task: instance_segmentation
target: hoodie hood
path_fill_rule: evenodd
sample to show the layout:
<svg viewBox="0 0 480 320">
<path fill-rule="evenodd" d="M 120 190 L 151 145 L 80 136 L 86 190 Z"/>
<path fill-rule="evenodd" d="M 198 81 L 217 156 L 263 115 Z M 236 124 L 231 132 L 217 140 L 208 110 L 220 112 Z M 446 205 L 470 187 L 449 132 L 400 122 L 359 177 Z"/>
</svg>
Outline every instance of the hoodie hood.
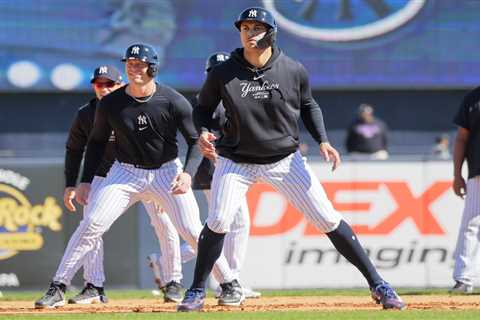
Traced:
<svg viewBox="0 0 480 320">
<path fill-rule="evenodd" d="M 234 50 L 231 54 L 231 59 L 245 68 L 249 69 L 253 72 L 262 72 L 271 68 L 272 64 L 282 55 L 282 51 L 276 46 L 272 46 L 272 55 L 265 65 L 263 67 L 259 68 L 256 67 L 251 64 L 245 59 L 243 54 L 244 52 L 244 48 L 238 48 Z"/>
</svg>

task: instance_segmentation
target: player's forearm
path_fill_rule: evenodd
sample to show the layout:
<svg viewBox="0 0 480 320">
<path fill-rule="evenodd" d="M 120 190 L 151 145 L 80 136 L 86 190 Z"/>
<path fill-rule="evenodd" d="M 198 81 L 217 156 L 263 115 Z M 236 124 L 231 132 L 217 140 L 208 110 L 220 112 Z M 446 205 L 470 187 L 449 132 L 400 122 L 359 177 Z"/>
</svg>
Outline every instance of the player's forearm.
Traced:
<svg viewBox="0 0 480 320">
<path fill-rule="evenodd" d="M 328 142 L 328 139 L 325 126 L 322 112 L 319 106 L 311 105 L 313 106 L 304 107 L 301 113 L 302 121 L 304 122 L 305 126 L 313 138 L 319 143 Z"/>
<path fill-rule="evenodd" d="M 215 110 L 212 111 L 207 108 L 199 106 L 198 106 L 194 108 L 193 113 L 193 118 L 196 126 L 199 130 L 200 132 L 209 131 L 211 131 L 210 130 L 212 126 L 212 118 L 214 111 Z"/>
<path fill-rule="evenodd" d="M 82 161 L 83 151 L 71 150 L 67 149 L 65 156 L 65 166 L 64 170 L 65 178 L 65 187 L 75 187 L 79 173 L 81 161 Z"/>
<path fill-rule="evenodd" d="M 81 182 L 91 183 L 104 155 L 107 144 L 107 142 L 99 142 L 95 140 L 91 139 L 88 143 L 85 158 L 82 177 Z"/>
<path fill-rule="evenodd" d="M 191 177 L 193 177 L 197 171 L 203 159 L 203 157 L 198 146 L 195 144 L 191 145 L 189 145 L 186 155 L 184 168 L 184 172 L 188 173 Z"/>
<path fill-rule="evenodd" d="M 213 76 L 213 72 L 207 75 L 207 79 L 199 93 L 198 97 L 198 101 L 197 105 L 193 108 L 193 118 L 196 125 L 200 130 L 201 132 L 205 131 L 209 131 L 210 126 L 212 117 L 214 113 L 217 108 L 220 101 L 220 97 L 218 85 L 218 81 Z"/>
<path fill-rule="evenodd" d="M 454 172 L 454 176 L 457 177 L 461 176 L 462 167 L 465 159 L 465 157 L 466 141 L 461 137 L 457 136 L 454 145 L 453 156 Z"/>
</svg>

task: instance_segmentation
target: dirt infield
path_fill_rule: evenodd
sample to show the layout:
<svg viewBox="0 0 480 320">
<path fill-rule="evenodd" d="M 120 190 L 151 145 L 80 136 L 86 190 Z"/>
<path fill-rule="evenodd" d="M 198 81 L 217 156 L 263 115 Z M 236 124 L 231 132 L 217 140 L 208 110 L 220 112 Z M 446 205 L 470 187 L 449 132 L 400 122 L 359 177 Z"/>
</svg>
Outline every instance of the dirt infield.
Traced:
<svg viewBox="0 0 480 320">
<path fill-rule="evenodd" d="M 249 312 L 260 311 L 290 311 L 355 310 L 372 310 L 381 308 L 368 297 L 340 296 L 328 296 L 324 297 L 263 297 L 259 299 L 249 299 L 239 308 L 218 307 L 215 299 L 208 299 L 205 308 L 205 312 L 232 311 L 240 310 Z M 0 301 L 0 314 L 25 314 L 62 313 L 102 313 L 135 312 L 175 312 L 175 304 L 168 304 L 156 299 L 130 299 L 128 300 L 113 300 L 104 305 L 69 305 L 56 309 L 37 310 L 33 308 L 33 302 L 25 301 Z M 480 299 L 478 295 L 471 296 L 413 295 L 402 296 L 407 304 L 407 308 L 419 310 L 426 309 L 448 310 L 471 309 L 480 309 Z"/>
</svg>

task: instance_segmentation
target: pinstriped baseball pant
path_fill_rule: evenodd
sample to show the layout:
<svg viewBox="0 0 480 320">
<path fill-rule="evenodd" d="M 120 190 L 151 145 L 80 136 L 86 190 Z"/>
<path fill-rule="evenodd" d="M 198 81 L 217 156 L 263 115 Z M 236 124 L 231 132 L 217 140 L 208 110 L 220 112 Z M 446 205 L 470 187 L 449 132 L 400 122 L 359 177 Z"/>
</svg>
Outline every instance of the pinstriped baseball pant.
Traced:
<svg viewBox="0 0 480 320">
<path fill-rule="evenodd" d="M 158 214 L 159 208 L 151 201 L 142 201 L 149 216 L 151 224 L 154 229 L 159 242 L 160 250 L 165 254 L 160 257 L 160 261 L 167 275 L 168 282 L 174 280 L 178 282 L 182 279 L 181 261 L 178 234 L 175 228 L 167 216 L 168 224 L 160 219 Z M 101 236 L 98 241 L 86 255 L 83 261 L 84 279 L 86 283 L 90 283 L 98 287 L 102 287 L 105 280 L 104 266 L 103 262 L 104 252 L 103 239 Z M 105 178 L 100 176 L 95 176 L 91 184 L 89 199 L 95 196 L 98 191 L 101 184 Z M 83 211 L 84 219 L 86 218 L 85 213 L 91 214 L 93 212 L 85 207 Z M 171 235 L 172 233 L 169 229 L 173 230 L 178 242 L 173 242 Z M 62 274 L 62 270 L 58 270 L 58 275 Z"/>
<path fill-rule="evenodd" d="M 172 222 L 178 232 L 193 248 L 197 249 L 197 241 L 202 228 L 199 216 L 199 210 L 192 191 L 190 189 L 186 194 L 176 195 L 171 194 L 170 189 L 172 181 L 181 170 L 182 166 L 179 158 L 163 164 L 161 168 L 154 170 L 147 170 L 136 168 L 130 165 L 115 162 L 100 188 L 87 207 L 92 213 L 86 213 L 87 218 L 83 220 L 72 236 L 63 257 L 59 269 L 63 271 L 57 274 L 54 280 L 69 284 L 73 276 L 81 265 L 86 255 L 95 245 L 98 240 L 123 213 L 132 205 L 138 201 L 156 201 L 167 211 Z M 223 282 L 228 282 L 234 279 L 223 255 L 217 262 L 214 268 L 221 275 Z"/>
<path fill-rule="evenodd" d="M 158 258 L 158 263 L 160 264 L 161 280 L 162 284 L 164 285 L 172 281 L 180 282 L 183 276 L 182 273 L 182 267 L 180 245 L 180 239 L 176 229 L 168 215 L 158 203 L 151 201 L 144 204 L 145 208 L 150 217 L 151 224 L 154 229 L 158 239 L 161 253 Z M 195 250 L 192 249 L 193 253 L 195 256 Z M 188 243 L 184 243 L 189 247 Z"/>
<path fill-rule="evenodd" d="M 250 227 L 250 218 L 248 205 L 246 197 L 244 197 L 239 209 L 237 210 L 230 228 L 230 232 L 225 236 L 223 249 L 223 253 L 225 256 L 235 279 L 240 279 L 240 272 L 244 262 L 247 250 Z M 204 190 L 210 207 L 212 195 L 210 190 Z"/>
<path fill-rule="evenodd" d="M 226 158 L 219 157 L 212 181 L 212 201 L 207 222 L 208 227 L 213 231 L 219 233 L 229 233 L 235 215 L 245 197 L 249 187 L 254 183 L 261 181 L 271 185 L 291 202 L 299 211 L 303 213 L 308 221 L 312 223 L 321 231 L 327 233 L 336 229 L 342 218 L 329 201 L 319 181 L 298 151 L 277 162 L 263 165 L 259 164 L 236 163 Z"/>
<path fill-rule="evenodd" d="M 250 217 L 246 197 L 242 202 L 241 207 L 235 216 L 230 231 L 225 237 L 223 252 L 230 268 L 234 279 L 240 279 L 240 271 L 244 261 L 247 249 L 250 225 Z M 176 268 L 181 268 L 181 266 L 174 265 L 177 261 L 177 251 L 179 240 L 177 233 L 167 214 L 157 214 L 164 237 L 160 240 L 161 246 L 161 255 L 159 261 L 161 268 L 161 277 L 162 283 L 167 283 L 172 280 L 175 280 L 172 274 L 172 265 Z M 196 251 L 187 243 L 183 243 L 179 250 L 182 264 L 188 262 L 196 257 Z M 210 190 L 204 190 L 205 195 L 210 205 L 211 194 Z M 213 273 L 214 278 L 220 283 L 224 282 L 215 271 Z M 174 259 L 165 259 L 164 255 L 171 255 Z M 170 242 L 163 245 L 162 242 Z"/>
<path fill-rule="evenodd" d="M 480 265 L 480 175 L 467 180 L 467 192 L 465 200 L 465 205 L 459 230 L 458 238 L 454 256 L 455 258 L 455 263 L 453 275 L 454 280 L 462 282 L 469 285 L 473 285 L 473 282 L 476 277 L 476 272 Z"/>
<path fill-rule="evenodd" d="M 182 278 L 181 259 L 180 251 L 179 247 L 180 243 L 178 233 L 167 214 L 162 214 L 167 218 L 162 220 L 161 208 L 152 201 L 142 201 L 158 239 L 161 252 L 163 253 L 159 260 L 165 273 L 165 278 L 168 282 L 172 281 L 180 282 Z M 103 260 L 104 254 L 103 239 L 101 236 L 93 247 L 86 255 L 82 263 L 84 271 L 84 279 L 86 283 L 91 283 L 98 287 L 102 287 L 105 279 Z M 95 176 L 91 184 L 89 199 L 95 196 L 98 190 L 105 177 Z M 54 279 L 61 279 L 64 271 L 59 269 Z M 88 210 L 85 206 L 84 211 L 84 219 L 86 213 L 92 214 L 92 210 Z"/>
<path fill-rule="evenodd" d="M 103 245 L 103 239 L 104 238 L 100 237 L 91 250 L 86 254 L 83 264 L 84 273 L 83 273 L 85 282 L 91 283 L 98 287 L 102 287 L 105 280 L 103 261 L 104 252 Z M 89 200 L 97 193 L 105 177 L 95 176 L 91 184 L 91 190 L 89 196 Z M 91 214 L 91 210 L 88 210 L 87 205 L 83 211 L 83 219 L 88 218 L 86 214 Z"/>
</svg>

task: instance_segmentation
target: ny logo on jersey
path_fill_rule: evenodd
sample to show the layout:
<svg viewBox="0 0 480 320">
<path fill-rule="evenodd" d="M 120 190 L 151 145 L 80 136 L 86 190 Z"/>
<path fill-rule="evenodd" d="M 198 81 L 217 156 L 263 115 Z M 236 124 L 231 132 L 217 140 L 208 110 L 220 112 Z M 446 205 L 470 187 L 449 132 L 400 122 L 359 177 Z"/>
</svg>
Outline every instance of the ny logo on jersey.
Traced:
<svg viewBox="0 0 480 320">
<path fill-rule="evenodd" d="M 147 119 L 146 115 L 139 115 L 137 118 L 138 123 L 139 127 L 141 125 L 147 125 Z"/>
<path fill-rule="evenodd" d="M 131 53 L 132 54 L 138 55 L 140 53 L 139 50 L 140 52 L 140 47 L 138 46 L 134 46 L 133 48 L 132 46 Z"/>
<path fill-rule="evenodd" d="M 106 74 L 108 73 L 108 69 L 107 66 L 101 66 L 99 69 L 99 74 Z"/>
<path fill-rule="evenodd" d="M 248 16 L 249 17 L 257 17 L 257 10 L 253 9 L 249 11 Z"/>
</svg>

